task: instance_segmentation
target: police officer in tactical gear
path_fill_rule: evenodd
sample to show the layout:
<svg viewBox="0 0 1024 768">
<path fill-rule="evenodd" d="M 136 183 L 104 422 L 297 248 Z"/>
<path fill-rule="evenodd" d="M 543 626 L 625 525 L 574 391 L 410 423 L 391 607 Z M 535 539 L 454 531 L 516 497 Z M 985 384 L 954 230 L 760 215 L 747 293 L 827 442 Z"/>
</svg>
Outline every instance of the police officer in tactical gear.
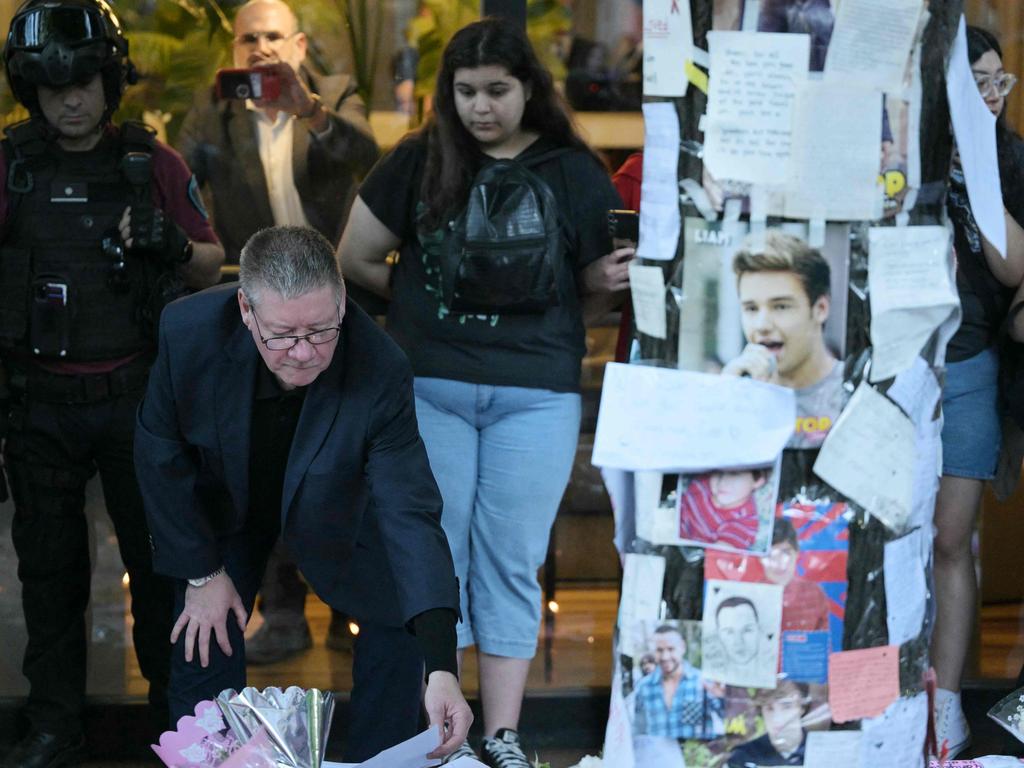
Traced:
<svg viewBox="0 0 1024 768">
<path fill-rule="evenodd" d="M 7 79 L 16 98 L 28 109 L 31 119 L 7 128 L 0 155 L 0 360 L 8 378 L 8 398 L 0 410 L 8 415 L 3 456 L 15 508 L 12 535 L 17 554 L 28 640 L 22 669 L 30 684 L 27 708 L 30 732 L 0 763 L 1 768 L 43 768 L 73 764 L 85 749 L 82 728 L 86 649 L 85 611 L 89 598 L 90 565 L 87 526 L 83 511 L 85 482 L 98 471 L 131 585 L 134 645 L 143 675 L 149 680 L 155 725 L 165 726 L 173 599 L 171 583 L 153 573 L 148 532 L 132 462 L 134 417 L 155 352 L 155 327 L 163 304 L 190 288 L 204 288 L 217 280 L 224 253 L 210 227 L 194 180 L 181 157 L 164 145 L 141 123 L 110 124 L 125 87 L 137 78 L 120 24 L 105 0 L 27 0 L 14 15 L 3 53 Z"/>
</svg>

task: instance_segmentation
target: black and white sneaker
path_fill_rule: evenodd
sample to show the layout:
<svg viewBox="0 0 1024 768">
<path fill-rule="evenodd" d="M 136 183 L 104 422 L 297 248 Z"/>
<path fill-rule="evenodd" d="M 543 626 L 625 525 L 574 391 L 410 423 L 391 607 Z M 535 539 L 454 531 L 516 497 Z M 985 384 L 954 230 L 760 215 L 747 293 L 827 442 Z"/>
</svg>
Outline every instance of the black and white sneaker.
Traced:
<svg viewBox="0 0 1024 768">
<path fill-rule="evenodd" d="M 481 756 L 484 763 L 491 768 L 532 768 L 520 746 L 519 734 L 514 730 L 503 727 L 497 731 L 494 737 L 484 737 Z"/>
<path fill-rule="evenodd" d="M 462 743 L 457 749 L 444 759 L 443 764 L 451 763 L 462 757 L 469 757 L 477 760 L 477 756 L 467 740 Z"/>
</svg>

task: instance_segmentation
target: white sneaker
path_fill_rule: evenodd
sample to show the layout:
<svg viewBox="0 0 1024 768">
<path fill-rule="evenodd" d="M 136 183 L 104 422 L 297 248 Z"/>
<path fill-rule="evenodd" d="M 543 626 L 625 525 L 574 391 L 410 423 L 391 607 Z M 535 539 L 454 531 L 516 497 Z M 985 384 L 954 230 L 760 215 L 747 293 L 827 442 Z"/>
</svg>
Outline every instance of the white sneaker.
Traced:
<svg viewBox="0 0 1024 768">
<path fill-rule="evenodd" d="M 971 739 L 971 733 L 961 705 L 961 693 L 939 688 L 936 692 L 935 705 L 935 722 L 937 749 L 941 758 L 948 760 L 952 759 L 969 746 Z"/>
</svg>

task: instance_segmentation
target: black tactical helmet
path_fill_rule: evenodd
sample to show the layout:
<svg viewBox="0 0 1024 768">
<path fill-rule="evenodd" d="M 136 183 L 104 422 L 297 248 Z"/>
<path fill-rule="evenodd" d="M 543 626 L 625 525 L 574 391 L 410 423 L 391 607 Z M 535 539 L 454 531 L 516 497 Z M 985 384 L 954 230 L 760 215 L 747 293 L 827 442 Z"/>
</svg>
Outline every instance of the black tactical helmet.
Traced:
<svg viewBox="0 0 1024 768">
<path fill-rule="evenodd" d="M 16 98 L 34 114 L 39 111 L 36 86 L 43 85 L 55 88 L 87 81 L 98 72 L 102 75 L 107 108 L 105 119 L 115 111 L 126 86 L 137 81 L 137 72 L 128 57 L 129 44 L 113 11 L 105 0 L 26 0 L 14 15 L 3 52 L 7 80 Z"/>
</svg>

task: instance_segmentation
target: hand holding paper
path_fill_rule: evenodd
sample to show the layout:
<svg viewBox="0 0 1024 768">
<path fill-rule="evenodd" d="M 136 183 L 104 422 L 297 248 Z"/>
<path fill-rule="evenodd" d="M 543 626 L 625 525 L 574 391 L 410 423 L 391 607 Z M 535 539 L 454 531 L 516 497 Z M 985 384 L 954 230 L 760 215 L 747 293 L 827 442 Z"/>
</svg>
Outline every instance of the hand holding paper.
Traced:
<svg viewBox="0 0 1024 768">
<path fill-rule="evenodd" d="M 473 717 L 469 707 L 463 696 L 457 678 L 449 672 L 435 671 L 429 675 L 424 699 L 424 703 L 430 725 L 441 727 L 443 740 L 439 747 L 429 754 L 429 758 L 439 758 L 448 755 L 466 740 Z"/>
</svg>

